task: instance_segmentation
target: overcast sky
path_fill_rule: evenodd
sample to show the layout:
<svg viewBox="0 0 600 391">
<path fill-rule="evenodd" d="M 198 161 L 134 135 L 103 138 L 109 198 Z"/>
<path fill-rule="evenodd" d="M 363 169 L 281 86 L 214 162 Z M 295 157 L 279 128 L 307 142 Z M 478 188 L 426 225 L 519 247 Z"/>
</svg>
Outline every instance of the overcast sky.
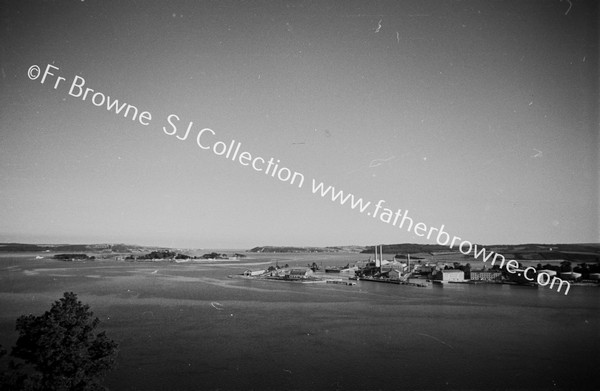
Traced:
<svg viewBox="0 0 600 391">
<path fill-rule="evenodd" d="M 83 1 L 8 2 L 1 9 L 0 241 L 100 243 L 118 242 L 179 247 L 246 248 L 261 245 L 328 245 L 418 242 L 434 243 L 311 193 L 312 178 L 374 203 L 382 199 L 391 210 L 408 210 L 410 217 L 429 226 L 444 226 L 454 235 L 478 243 L 599 242 L 598 6 L 596 1 L 237 1 Z M 205 143 L 241 141 L 241 151 L 280 161 L 280 166 L 305 175 L 306 183 L 300 188 L 198 147 L 195 138 L 201 128 L 211 128 L 216 134 Z M 147 126 L 77 97 L 68 94 L 75 75 L 84 78 L 88 88 L 152 113 Z M 164 133 L 170 113 L 179 115 L 178 136 L 194 121 L 190 139 L 183 141 Z M 28 78 L 28 68 L 37 64 L 43 72 L 49 63 L 58 68 L 44 83 Z M 54 89 L 58 75 L 66 79 Z"/>
</svg>

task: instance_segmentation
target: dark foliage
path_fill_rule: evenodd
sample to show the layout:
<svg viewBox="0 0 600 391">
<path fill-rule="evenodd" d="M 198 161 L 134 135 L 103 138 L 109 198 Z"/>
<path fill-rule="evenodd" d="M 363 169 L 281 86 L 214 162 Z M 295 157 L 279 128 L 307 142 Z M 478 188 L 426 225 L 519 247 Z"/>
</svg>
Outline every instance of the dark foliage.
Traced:
<svg viewBox="0 0 600 391">
<path fill-rule="evenodd" d="M 316 252 L 321 253 L 332 252 L 336 252 L 335 248 L 331 248 L 325 247 L 326 248 L 318 247 L 299 247 L 277 246 L 263 246 L 259 247 L 255 247 L 247 251 L 251 252 L 282 253 L 291 253 Z"/>
<path fill-rule="evenodd" d="M 73 253 L 75 254 L 58 254 L 54 255 L 53 259 L 64 260 L 78 260 L 80 259 L 83 260 L 91 259 L 95 257 L 90 258 L 88 255 L 84 254 L 79 254 Z"/>
<path fill-rule="evenodd" d="M 105 332 L 93 334 L 100 320 L 94 317 L 88 306 L 81 303 L 73 292 L 65 292 L 64 297 L 54 303 L 49 311 L 40 316 L 28 315 L 19 317 L 16 322 L 16 329 L 20 334 L 15 346 L 12 350 L 11 356 L 22 361 L 18 363 L 11 361 L 8 372 L 3 375 L 1 389 L 14 390 L 69 390 L 73 391 L 102 390 L 101 382 L 105 373 L 115 366 L 118 344 L 106 336 Z"/>
<path fill-rule="evenodd" d="M 207 259 L 226 259 L 228 258 L 226 254 L 221 254 L 214 252 L 210 253 L 204 254 L 203 253 L 202 258 Z"/>
<path fill-rule="evenodd" d="M 177 253 L 165 250 L 166 251 L 154 251 L 148 254 L 139 257 L 138 259 L 171 259 L 176 257 Z"/>
</svg>

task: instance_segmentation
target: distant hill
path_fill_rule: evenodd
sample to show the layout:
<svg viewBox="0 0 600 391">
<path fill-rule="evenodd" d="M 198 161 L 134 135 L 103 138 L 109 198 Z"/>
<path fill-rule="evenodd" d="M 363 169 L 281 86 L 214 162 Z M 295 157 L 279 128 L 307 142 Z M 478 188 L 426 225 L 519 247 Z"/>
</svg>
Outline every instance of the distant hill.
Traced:
<svg viewBox="0 0 600 391">
<path fill-rule="evenodd" d="M 405 243 L 403 244 L 394 244 L 382 245 L 383 253 L 392 254 L 403 254 L 424 253 L 439 252 L 443 251 L 446 252 L 450 251 L 448 246 L 443 246 L 435 244 L 421 244 Z M 375 250 L 374 249 L 375 246 L 369 246 L 360 252 L 365 253 L 373 254 Z"/>
<path fill-rule="evenodd" d="M 483 245 L 486 249 L 503 255 L 508 258 L 518 260 L 537 261 L 541 262 L 554 260 L 565 260 L 578 263 L 589 262 L 600 262 L 600 243 L 568 244 L 545 244 L 527 243 L 529 244 L 505 245 Z M 26 252 L 93 253 L 122 254 L 140 252 L 165 251 L 172 250 L 168 248 L 120 244 L 37 244 L 15 243 L 0 243 L 0 253 L 17 252 Z M 246 251 L 252 253 L 325 253 L 348 252 L 374 254 L 374 246 L 362 246 L 350 245 L 348 246 L 308 247 L 282 246 L 263 246 L 255 247 Z M 459 249 L 451 250 L 446 246 L 431 244 L 400 243 L 402 244 L 383 244 L 383 250 L 385 254 L 411 255 L 427 257 L 427 254 L 457 252 Z"/>
<path fill-rule="evenodd" d="M 539 261 L 542 263 L 547 260 L 566 260 L 574 262 L 600 262 L 600 243 L 593 244 L 530 244 L 508 245 L 494 245 L 486 246 L 486 248 L 502 254 L 508 257 L 518 260 L 526 260 Z"/>
<path fill-rule="evenodd" d="M 324 247 L 301 247 L 279 246 L 259 246 L 248 250 L 248 252 L 261 253 L 263 252 L 268 253 L 297 253 L 314 252 L 321 253 L 344 252 L 361 252 L 365 248 L 362 246 L 346 246 Z"/>
<path fill-rule="evenodd" d="M 118 244 L 35 244 L 13 243 L 0 243 L 0 252 L 70 252 L 96 252 L 119 253 L 127 253 L 139 251 L 148 251 L 151 249 L 156 249 L 156 247 L 147 247 L 134 245 Z"/>
<path fill-rule="evenodd" d="M 484 247 L 488 250 L 501 254 L 508 258 L 519 260 L 540 261 L 540 262 L 552 260 L 566 260 L 574 262 L 600 262 L 600 243 L 590 244 L 529 244 L 507 245 L 478 245 L 478 247 Z M 383 253 L 390 254 L 431 254 L 437 252 L 446 252 L 453 251 L 458 253 L 458 249 L 454 250 L 450 250 L 448 246 L 443 246 L 435 244 L 406 244 L 393 244 L 383 245 Z M 362 253 L 374 254 L 374 246 L 369 246 Z"/>
</svg>

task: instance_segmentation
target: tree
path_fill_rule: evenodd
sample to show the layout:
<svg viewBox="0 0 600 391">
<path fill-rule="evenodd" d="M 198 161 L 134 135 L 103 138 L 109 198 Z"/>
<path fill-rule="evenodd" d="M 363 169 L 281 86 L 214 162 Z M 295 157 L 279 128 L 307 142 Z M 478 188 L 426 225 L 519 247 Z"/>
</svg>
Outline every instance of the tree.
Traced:
<svg viewBox="0 0 600 391">
<path fill-rule="evenodd" d="M 571 262 L 569 261 L 562 261 L 560 264 L 560 271 L 565 272 L 570 272 L 572 271 Z"/>
<path fill-rule="evenodd" d="M 10 378 L 4 377 L 3 384 L 7 389 L 85 391 L 106 389 L 100 385 L 104 374 L 114 366 L 118 350 L 118 344 L 106 336 L 105 332 L 93 334 L 100 321 L 94 317 L 88 306 L 81 303 L 74 292 L 65 292 L 63 297 L 52 305 L 51 309 L 40 316 L 28 315 L 19 317 L 16 322 L 16 329 L 20 334 L 15 346 L 12 350 L 11 356 L 25 363 L 10 363 Z"/>
</svg>

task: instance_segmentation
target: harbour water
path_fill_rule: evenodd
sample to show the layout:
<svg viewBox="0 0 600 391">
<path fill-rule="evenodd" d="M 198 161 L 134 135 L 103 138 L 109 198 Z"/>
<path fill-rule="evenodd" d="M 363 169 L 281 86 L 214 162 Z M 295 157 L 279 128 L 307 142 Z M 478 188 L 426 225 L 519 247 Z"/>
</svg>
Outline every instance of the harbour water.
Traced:
<svg viewBox="0 0 600 391">
<path fill-rule="evenodd" d="M 113 390 L 200 390 L 209 389 L 302 390 L 531 389 L 544 390 L 599 389 L 596 372 L 600 361 L 600 289 L 574 286 L 567 296 L 549 289 L 501 285 L 477 285 L 449 284 L 424 288 L 359 281 L 356 286 L 287 283 L 231 279 L 226 275 L 267 266 L 276 258 L 281 263 L 305 265 L 318 256 L 279 257 L 262 256 L 237 262 L 190 264 L 100 261 L 80 263 L 3 258 L 0 267 L 0 317 L 1 345 L 10 347 L 15 342 L 14 319 L 24 313 L 42 314 L 65 291 L 73 291 L 101 318 L 100 328 L 120 343 L 119 366 L 106 377 L 106 385 Z"/>
</svg>

